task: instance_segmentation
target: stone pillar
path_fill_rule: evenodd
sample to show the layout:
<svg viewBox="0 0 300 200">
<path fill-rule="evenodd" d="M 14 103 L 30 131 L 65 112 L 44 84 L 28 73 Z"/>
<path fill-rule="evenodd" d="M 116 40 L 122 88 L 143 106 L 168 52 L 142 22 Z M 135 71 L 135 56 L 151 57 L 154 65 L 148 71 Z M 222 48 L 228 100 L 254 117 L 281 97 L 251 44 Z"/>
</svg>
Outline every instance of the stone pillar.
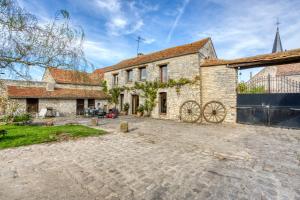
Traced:
<svg viewBox="0 0 300 200">
<path fill-rule="evenodd" d="M 84 108 L 87 109 L 88 107 L 88 99 L 84 99 Z"/>
</svg>

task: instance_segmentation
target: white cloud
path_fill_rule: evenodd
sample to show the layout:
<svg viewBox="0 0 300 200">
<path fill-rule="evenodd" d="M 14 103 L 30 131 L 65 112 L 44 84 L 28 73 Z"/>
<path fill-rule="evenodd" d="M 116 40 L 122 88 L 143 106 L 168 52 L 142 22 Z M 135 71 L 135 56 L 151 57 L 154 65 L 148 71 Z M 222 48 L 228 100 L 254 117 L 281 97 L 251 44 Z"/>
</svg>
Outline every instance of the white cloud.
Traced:
<svg viewBox="0 0 300 200">
<path fill-rule="evenodd" d="M 151 44 L 155 42 L 156 40 L 153 38 L 146 38 L 144 41 L 145 44 Z"/>
<path fill-rule="evenodd" d="M 216 48 L 219 57 L 230 59 L 240 57 L 249 56 L 262 53 L 269 53 L 271 52 L 276 29 L 275 23 L 277 18 L 279 18 L 281 22 L 280 31 L 284 49 L 295 48 L 300 42 L 299 32 L 300 20 L 298 9 L 300 5 L 298 1 L 281 0 L 275 1 L 267 0 L 259 1 L 247 0 L 243 1 L 233 0 L 225 1 L 213 0 L 209 0 L 222 8 L 216 22 L 210 22 L 205 27 L 204 32 L 196 33 L 197 38 L 205 36 L 211 36 Z M 200 29 L 204 29 L 203 25 Z"/>
<path fill-rule="evenodd" d="M 212 18 L 205 24 L 200 22 L 199 30 L 198 34 L 194 34 L 195 39 L 211 36 L 219 58 L 230 59 L 261 54 L 266 53 L 270 53 L 272 49 L 273 43 L 275 36 L 276 26 L 275 24 L 278 17 L 280 21 L 280 32 L 284 50 L 285 49 L 299 48 L 300 40 L 299 32 L 300 22 L 300 12 L 299 14 L 300 1 L 288 0 L 278 0 L 274 1 L 270 0 L 246 0 L 242 1 L 238 0 L 229 0 L 225 1 L 217 0 L 208 0 L 209 3 L 213 3 L 215 7 L 220 8 L 218 13 L 213 13 Z M 241 70 L 241 74 L 240 79 L 246 81 L 250 78 L 250 71 L 253 75 L 262 69 L 260 68 L 255 68 L 253 69 Z"/>
<path fill-rule="evenodd" d="M 97 64 L 104 65 L 103 63 L 110 63 L 114 62 L 115 63 L 119 61 L 128 57 L 130 57 L 129 56 L 125 50 L 121 47 L 115 47 L 111 45 L 107 45 L 103 43 L 90 40 L 88 40 L 84 42 L 84 49 L 87 56 L 89 60 L 91 60 L 95 63 Z M 101 66 L 96 66 L 94 67 L 98 68 Z"/>
<path fill-rule="evenodd" d="M 117 18 L 112 18 L 111 23 L 108 25 L 112 26 L 111 28 L 123 29 L 127 24 L 127 23 L 126 19 L 119 17 L 115 17 Z"/>
<path fill-rule="evenodd" d="M 103 16 L 106 20 L 106 26 L 108 35 L 112 35 L 115 36 L 132 34 L 140 30 L 144 26 L 143 15 L 148 12 L 152 12 L 159 9 L 159 5 L 154 5 L 140 1 L 132 1 L 110 0 L 94 0 L 91 6 L 95 6 L 98 10 L 97 9 L 97 13 Z"/>
<path fill-rule="evenodd" d="M 178 23 L 180 20 L 185 11 L 186 6 L 187 6 L 190 1 L 191 0 L 184 0 L 183 4 L 178 8 L 178 13 L 176 18 L 175 19 L 167 37 L 167 42 L 170 42 L 171 39 L 174 31 L 176 28 L 178 24 Z"/>
<path fill-rule="evenodd" d="M 100 9 L 104 9 L 109 11 L 110 12 L 119 12 L 121 9 L 121 4 L 119 0 L 95 0 L 96 7 L 97 5 Z"/>
</svg>

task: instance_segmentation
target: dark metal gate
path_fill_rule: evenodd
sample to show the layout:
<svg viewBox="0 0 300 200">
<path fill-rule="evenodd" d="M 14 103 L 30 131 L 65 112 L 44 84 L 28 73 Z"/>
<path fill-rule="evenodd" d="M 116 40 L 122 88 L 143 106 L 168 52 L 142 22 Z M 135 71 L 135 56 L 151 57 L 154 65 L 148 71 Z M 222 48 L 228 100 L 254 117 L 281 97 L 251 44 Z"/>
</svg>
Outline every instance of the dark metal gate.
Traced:
<svg viewBox="0 0 300 200">
<path fill-rule="evenodd" d="M 300 128 L 300 93 L 266 93 L 262 94 L 238 94 L 237 99 L 237 123 L 256 124 L 274 126 L 286 127 L 295 128 Z"/>
</svg>

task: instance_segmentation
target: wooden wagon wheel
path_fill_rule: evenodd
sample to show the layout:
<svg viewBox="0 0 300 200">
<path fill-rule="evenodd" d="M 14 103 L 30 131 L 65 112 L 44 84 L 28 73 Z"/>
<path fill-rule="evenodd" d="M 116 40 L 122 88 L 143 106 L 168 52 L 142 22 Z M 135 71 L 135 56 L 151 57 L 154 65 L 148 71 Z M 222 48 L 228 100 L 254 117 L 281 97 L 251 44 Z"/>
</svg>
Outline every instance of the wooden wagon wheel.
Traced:
<svg viewBox="0 0 300 200">
<path fill-rule="evenodd" d="M 195 101 L 191 100 L 184 102 L 180 108 L 180 119 L 185 122 L 190 122 L 190 123 L 198 121 L 201 116 L 201 108 L 199 104 Z"/>
<path fill-rule="evenodd" d="M 216 101 L 210 101 L 204 105 L 203 111 L 203 115 L 204 119 L 208 122 L 215 123 L 220 123 L 225 120 L 226 114 L 226 109 L 224 105 L 220 102 Z"/>
</svg>

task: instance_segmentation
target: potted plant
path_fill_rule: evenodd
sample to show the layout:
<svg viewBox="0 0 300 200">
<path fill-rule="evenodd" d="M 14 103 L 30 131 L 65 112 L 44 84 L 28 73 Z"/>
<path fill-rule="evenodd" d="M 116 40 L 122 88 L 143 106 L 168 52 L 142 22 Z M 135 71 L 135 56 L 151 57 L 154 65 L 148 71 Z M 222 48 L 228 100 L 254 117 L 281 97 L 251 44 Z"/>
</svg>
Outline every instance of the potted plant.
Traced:
<svg viewBox="0 0 300 200">
<path fill-rule="evenodd" d="M 124 106 L 123 110 L 125 115 L 128 115 L 129 107 L 130 107 L 129 103 L 125 103 Z"/>
<path fill-rule="evenodd" d="M 144 106 L 143 105 L 139 105 L 138 109 L 137 110 L 137 116 L 140 117 L 143 115 L 144 111 Z"/>
<path fill-rule="evenodd" d="M 150 109 L 149 108 L 149 102 L 146 100 L 144 107 L 144 111 L 143 116 L 146 117 L 150 117 L 151 113 Z"/>
</svg>

